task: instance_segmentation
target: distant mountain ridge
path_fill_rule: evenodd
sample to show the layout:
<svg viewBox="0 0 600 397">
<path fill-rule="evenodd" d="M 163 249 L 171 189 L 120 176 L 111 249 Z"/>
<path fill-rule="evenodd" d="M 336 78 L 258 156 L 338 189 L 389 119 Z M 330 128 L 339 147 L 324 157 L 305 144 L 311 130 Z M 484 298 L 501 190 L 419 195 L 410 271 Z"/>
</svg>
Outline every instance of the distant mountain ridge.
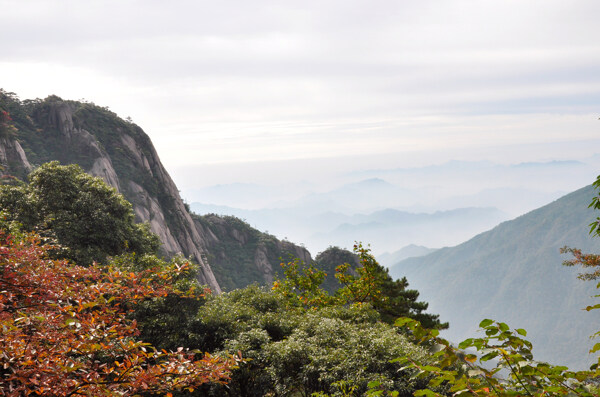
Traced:
<svg viewBox="0 0 600 397">
<path fill-rule="evenodd" d="M 458 208 L 451 210 L 428 213 L 417 213 L 398 210 L 390 208 L 369 213 L 349 215 L 338 212 L 327 211 L 321 212 L 319 208 L 278 208 L 255 210 L 247 210 L 236 208 L 198 203 L 190 203 L 192 211 L 202 214 L 212 213 L 233 215 L 246 220 L 252 225 L 262 230 L 289 237 L 293 241 L 301 242 L 312 248 L 316 252 L 324 250 L 328 245 L 347 247 L 357 241 L 372 243 L 375 252 L 396 251 L 398 247 L 402 247 L 412 243 L 423 245 L 433 245 L 435 241 L 443 241 L 445 246 L 466 240 L 482 230 L 486 230 L 507 219 L 508 215 L 495 208 Z"/>
<path fill-rule="evenodd" d="M 480 231 L 488 229 L 507 219 L 508 215 L 495 208 L 459 208 L 451 210 L 428 213 L 415 213 L 390 209 L 379 211 L 364 215 L 358 214 L 351 217 L 330 231 L 323 230 L 314 236 L 333 244 L 342 246 L 347 241 L 373 242 L 375 252 L 390 251 L 396 247 L 401 247 L 411 243 L 422 245 L 430 245 L 434 241 L 441 241 L 443 245 L 450 245 L 468 239 Z"/>
<path fill-rule="evenodd" d="M 587 353 L 593 343 L 587 338 L 599 329 L 600 315 L 597 311 L 586 312 L 581 309 L 591 303 L 590 296 L 597 293 L 594 283 L 587 283 L 576 279 L 576 270 L 560 265 L 565 258 L 559 254 L 559 249 L 565 245 L 580 248 L 586 252 L 598 251 L 599 242 L 588 235 L 588 225 L 597 215 L 587 207 L 595 193 L 589 185 L 543 207 L 500 225 L 458 246 L 440 249 L 426 256 L 406 259 L 391 267 L 390 272 L 394 277 L 406 276 L 413 286 L 419 290 L 423 299 L 429 302 L 431 312 L 440 313 L 442 320 L 451 322 L 446 336 L 456 341 L 475 336 L 475 331 L 480 320 L 490 318 L 506 322 L 514 328 L 525 328 L 534 344 L 534 356 L 539 359 L 582 368 L 592 363 Z"/>
<path fill-rule="evenodd" d="M 417 257 L 424 256 L 433 252 L 437 250 L 436 248 L 430 248 L 413 244 L 410 244 L 394 252 L 390 253 L 387 252 L 377 256 L 377 259 L 380 264 L 386 267 L 390 267 L 403 260 L 412 257 Z"/>
<path fill-rule="evenodd" d="M 274 178 L 256 183 L 236 183 L 213 185 L 195 191 L 206 194 L 205 198 L 195 194 L 191 207 L 199 213 L 215 213 L 235 215 L 248 220 L 250 224 L 280 237 L 303 243 L 316 253 L 332 244 L 346 248 L 357 240 L 371 244 L 375 254 L 394 251 L 409 244 L 437 247 L 456 245 L 506 220 L 514 218 L 553 201 L 593 180 L 600 165 L 600 156 L 582 159 L 508 164 L 489 161 L 449 161 L 434 165 L 401 168 L 379 169 L 368 171 L 348 170 L 323 183 L 326 178 L 295 186 L 286 178 Z M 465 208 L 486 208 L 481 214 L 465 213 L 460 221 L 450 221 L 449 212 Z M 423 228 L 425 214 L 439 213 L 437 225 L 429 224 Z M 401 219 L 389 210 L 422 215 Z M 396 227 L 390 228 L 392 218 L 398 220 Z M 500 210 L 505 215 L 493 212 L 493 208 Z M 408 225 L 414 221 L 420 225 Z"/>
</svg>

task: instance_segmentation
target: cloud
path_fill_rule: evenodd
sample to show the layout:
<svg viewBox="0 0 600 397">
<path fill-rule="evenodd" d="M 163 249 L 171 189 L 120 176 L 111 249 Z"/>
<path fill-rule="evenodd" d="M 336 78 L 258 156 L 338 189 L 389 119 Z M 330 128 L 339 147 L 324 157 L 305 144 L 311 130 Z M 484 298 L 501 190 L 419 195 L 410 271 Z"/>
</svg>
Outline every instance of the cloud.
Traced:
<svg viewBox="0 0 600 397">
<path fill-rule="evenodd" d="M 222 159 L 280 157 L 300 152 L 322 156 L 341 151 L 357 153 L 412 147 L 418 135 L 418 146 L 478 142 L 500 142 L 547 139 L 548 121 L 569 113 L 585 118 L 600 105 L 600 27 L 596 19 L 600 12 L 600 3 L 592 0 L 569 3 L 557 0 L 518 1 L 424 0 L 419 2 L 346 0 L 281 2 L 272 0 L 241 1 L 143 0 L 34 1 L 1 0 L 0 35 L 6 37 L 0 57 L 0 85 L 25 97 L 56 94 L 71 98 L 86 98 L 136 120 L 153 138 L 166 158 L 180 158 L 169 139 L 186 139 L 185 147 L 212 146 Z M 511 119 L 502 136 L 496 132 L 497 115 Z M 588 137 L 592 128 L 579 119 L 569 122 L 585 124 L 577 134 Z M 246 150 L 229 147 L 235 142 Z M 418 119 L 417 127 L 405 127 Z"/>
</svg>

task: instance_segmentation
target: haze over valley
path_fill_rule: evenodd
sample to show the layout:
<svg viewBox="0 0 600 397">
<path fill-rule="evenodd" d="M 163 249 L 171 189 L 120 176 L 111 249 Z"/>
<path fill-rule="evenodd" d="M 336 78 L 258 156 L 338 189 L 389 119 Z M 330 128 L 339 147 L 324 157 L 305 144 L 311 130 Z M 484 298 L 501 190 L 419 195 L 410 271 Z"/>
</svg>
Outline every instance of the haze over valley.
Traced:
<svg viewBox="0 0 600 397">
<path fill-rule="evenodd" d="M 547 204 L 569 192 L 589 184 L 595 177 L 600 165 L 600 155 L 585 158 L 504 164 L 487 161 L 452 161 L 420 167 L 342 171 L 337 175 L 329 175 L 328 182 L 323 175 L 310 182 L 311 173 L 307 172 L 304 180 L 277 177 L 278 164 L 272 164 L 272 170 L 263 169 L 263 176 L 270 173 L 273 179 L 262 183 L 239 183 L 221 184 L 182 191 L 193 210 L 200 214 L 213 213 L 238 216 L 259 229 L 304 245 L 312 252 L 319 252 L 331 245 L 351 247 L 355 241 L 369 243 L 376 254 L 391 253 L 411 244 L 435 248 L 456 245 L 505 221 Z"/>
</svg>

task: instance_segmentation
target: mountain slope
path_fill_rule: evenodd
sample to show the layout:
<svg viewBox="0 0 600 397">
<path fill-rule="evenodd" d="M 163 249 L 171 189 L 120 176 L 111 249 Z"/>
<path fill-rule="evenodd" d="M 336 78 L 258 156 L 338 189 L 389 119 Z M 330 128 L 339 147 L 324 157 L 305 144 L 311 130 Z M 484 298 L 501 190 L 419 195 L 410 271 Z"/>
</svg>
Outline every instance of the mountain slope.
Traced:
<svg viewBox="0 0 600 397">
<path fill-rule="evenodd" d="M 78 163 L 88 173 L 102 178 L 121 193 L 132 203 L 138 222 L 149 222 L 152 231 L 160 237 L 162 254 L 168 257 L 180 253 L 200 264 L 199 280 L 217 292 L 222 290 L 207 258 L 214 257 L 212 249 L 219 253 L 219 231 L 224 227 L 194 219 L 179 195 L 178 189 L 162 164 L 150 139 L 142 129 L 131 122 L 123 120 L 106 108 L 89 103 L 64 100 L 55 96 L 42 99 L 20 101 L 16 95 L 0 90 L 0 110 L 10 114 L 11 121 L 1 124 L 0 135 L 0 173 L 4 178 L 16 177 L 24 179 L 34 166 L 56 159 L 64 164 Z M 254 251 L 259 248 L 242 243 L 241 252 L 252 259 L 251 263 L 237 264 L 229 262 L 229 266 L 250 266 L 261 269 L 265 268 L 264 258 Z M 290 243 L 282 245 L 278 240 L 269 256 L 277 258 L 283 254 L 282 247 L 310 258 L 310 254 Z M 272 278 L 274 273 L 269 273 L 267 268 L 263 283 Z M 235 233 L 225 224 L 226 234 Z"/>
<path fill-rule="evenodd" d="M 306 263 L 313 262 L 310 253 L 304 248 L 285 240 L 281 241 L 269 234 L 253 228 L 241 219 L 231 216 L 220 216 L 213 214 L 201 216 L 193 214 L 194 221 L 198 227 L 203 228 L 210 237 L 208 241 L 206 250 L 207 258 L 213 269 L 216 277 L 222 289 L 228 291 L 238 288 L 242 288 L 254 283 L 265 285 L 271 284 L 275 278 L 284 276 L 280 263 L 294 258 L 298 258 Z"/>
<path fill-rule="evenodd" d="M 590 296 L 596 293 L 595 284 L 577 280 L 575 270 L 561 266 L 563 259 L 558 250 L 566 245 L 592 252 L 599 246 L 588 234 L 588 225 L 596 215 L 586 207 L 595 193 L 591 187 L 585 187 L 552 203 L 499 226 L 455 247 L 440 249 L 427 256 L 407 259 L 393 266 L 390 272 L 394 277 L 406 276 L 413 286 L 419 290 L 424 300 L 430 302 L 430 311 L 441 314 L 442 321 L 450 321 L 450 329 L 445 336 L 457 341 L 473 335 L 481 319 L 490 318 L 506 322 L 513 327 L 526 328 L 534 345 L 534 356 L 539 359 L 583 368 L 592 361 L 587 352 L 593 343 L 587 337 L 598 330 L 600 315 L 597 311 L 585 312 L 580 310 L 592 302 Z"/>
</svg>

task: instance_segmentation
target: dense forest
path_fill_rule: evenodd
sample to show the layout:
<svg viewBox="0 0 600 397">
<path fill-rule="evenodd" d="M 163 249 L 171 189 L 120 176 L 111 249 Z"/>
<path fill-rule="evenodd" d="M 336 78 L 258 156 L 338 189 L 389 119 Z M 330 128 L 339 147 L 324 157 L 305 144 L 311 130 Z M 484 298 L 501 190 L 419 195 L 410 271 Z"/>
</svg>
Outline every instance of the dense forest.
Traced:
<svg viewBox="0 0 600 397">
<path fill-rule="evenodd" d="M 88 175 L 79 165 L 62 165 L 54 160 L 14 175 L 4 174 L 0 188 L 0 325 L 0 389 L 3 395 L 72 395 L 307 396 L 586 395 L 598 395 L 598 366 L 584 372 L 535 361 L 526 331 L 489 319 L 481 319 L 482 337 L 469 339 L 455 345 L 439 337 L 439 330 L 452 326 L 430 312 L 406 278 L 394 279 L 359 242 L 351 253 L 333 246 L 310 261 L 284 257 L 271 283 L 260 282 L 218 293 L 205 284 L 202 264 L 181 256 L 166 255 L 149 223 L 137 223 L 133 204 L 102 179 Z M 8 109 L 3 109 L 0 121 L 0 138 L 7 140 L 18 132 Z M 600 257 L 567 249 L 574 257 L 567 265 L 593 267 L 600 263 Z M 223 228 L 240 220 L 211 220 Z M 591 197 L 593 209 L 600 209 L 598 195 Z M 582 278 L 593 279 L 599 275 L 594 269 Z M 592 233 L 598 237 L 598 219 L 593 224 Z"/>
</svg>

